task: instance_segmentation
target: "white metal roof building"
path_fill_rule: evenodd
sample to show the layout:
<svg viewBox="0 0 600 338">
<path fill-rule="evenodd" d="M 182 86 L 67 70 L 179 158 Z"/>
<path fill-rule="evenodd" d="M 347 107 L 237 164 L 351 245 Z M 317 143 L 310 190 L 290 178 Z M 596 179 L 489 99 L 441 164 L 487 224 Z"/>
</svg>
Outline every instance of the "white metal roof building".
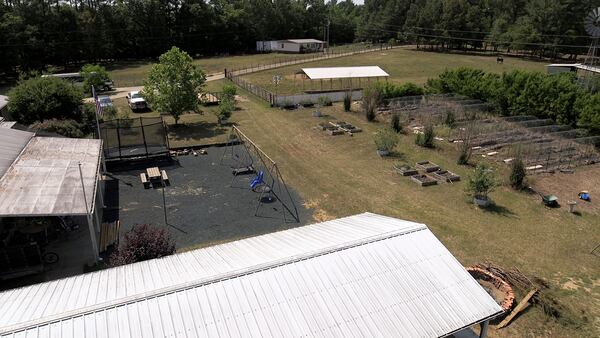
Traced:
<svg viewBox="0 0 600 338">
<path fill-rule="evenodd" d="M 308 68 L 302 68 L 302 73 L 306 75 L 310 80 L 332 79 L 364 78 L 375 78 L 382 77 L 386 78 L 390 75 L 378 66 L 356 66 L 352 67 L 330 67 Z"/>
<path fill-rule="evenodd" d="M 320 40 L 314 39 L 286 39 L 284 40 L 258 41 L 256 42 L 257 50 L 263 52 L 271 51 L 293 53 L 316 52 L 323 52 L 326 42 Z"/>
<path fill-rule="evenodd" d="M 501 312 L 501 308 L 470 275 L 425 225 L 367 213 L 250 238 L 161 258 L 12 290 L 0 293 L 0 337 L 266 337 L 331 336 L 433 337 L 446 336 L 478 323 L 484 323 Z"/>
</svg>

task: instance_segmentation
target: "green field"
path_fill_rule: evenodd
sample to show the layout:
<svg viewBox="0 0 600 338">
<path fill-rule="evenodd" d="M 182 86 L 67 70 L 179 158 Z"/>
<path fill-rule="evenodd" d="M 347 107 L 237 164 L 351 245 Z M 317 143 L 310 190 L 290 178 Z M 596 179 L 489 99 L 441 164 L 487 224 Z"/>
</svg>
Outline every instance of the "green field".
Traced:
<svg viewBox="0 0 600 338">
<path fill-rule="evenodd" d="M 295 54 L 274 53 L 256 54 L 229 56 L 202 58 L 194 59 L 194 63 L 200 66 L 207 75 L 213 74 L 222 73 L 224 69 L 233 69 L 248 68 L 254 66 L 270 64 L 294 60 L 305 59 L 310 57 L 315 54 Z M 110 73 L 112 79 L 117 87 L 141 86 L 153 62 L 147 61 L 138 61 L 136 62 L 118 62 L 106 65 Z M 354 50 L 367 48 L 371 45 L 365 44 L 351 44 L 331 48 L 331 51 L 337 53 L 353 51 Z"/>
<path fill-rule="evenodd" d="M 519 69 L 544 72 L 546 63 L 530 61 L 517 58 L 505 57 L 503 64 L 496 64 L 496 57 L 438 53 L 419 51 L 402 47 L 397 49 L 380 51 L 334 59 L 318 61 L 244 75 L 244 78 L 255 84 L 262 86 L 271 91 L 281 94 L 296 94 L 311 89 L 317 90 L 321 89 L 321 81 L 302 80 L 301 75 L 295 75 L 301 68 L 306 67 L 364 66 L 378 65 L 390 75 L 389 81 L 400 83 L 411 82 L 418 84 L 423 84 L 430 78 L 435 77 L 446 69 L 461 67 L 470 67 L 482 69 L 486 71 L 498 73 L 515 69 Z M 346 88 L 350 88 L 350 82 L 344 82 L 341 86 L 339 81 L 323 80 L 323 90 Z M 272 82 L 273 75 L 280 75 L 284 77 L 279 85 L 275 86 Z M 351 88 L 359 88 L 365 86 L 365 79 L 360 82 L 354 80 Z"/>
</svg>

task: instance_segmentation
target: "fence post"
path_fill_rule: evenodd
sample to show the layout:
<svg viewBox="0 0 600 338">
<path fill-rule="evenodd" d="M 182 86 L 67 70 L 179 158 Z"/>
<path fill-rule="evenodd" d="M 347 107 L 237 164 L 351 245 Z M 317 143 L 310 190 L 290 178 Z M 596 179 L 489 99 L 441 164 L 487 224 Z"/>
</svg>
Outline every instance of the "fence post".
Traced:
<svg viewBox="0 0 600 338">
<path fill-rule="evenodd" d="M 145 149 L 146 157 L 149 157 L 147 144 L 145 136 L 145 134 L 142 117 L 140 117 L 140 126 L 142 133 L 143 140 Z"/>
</svg>

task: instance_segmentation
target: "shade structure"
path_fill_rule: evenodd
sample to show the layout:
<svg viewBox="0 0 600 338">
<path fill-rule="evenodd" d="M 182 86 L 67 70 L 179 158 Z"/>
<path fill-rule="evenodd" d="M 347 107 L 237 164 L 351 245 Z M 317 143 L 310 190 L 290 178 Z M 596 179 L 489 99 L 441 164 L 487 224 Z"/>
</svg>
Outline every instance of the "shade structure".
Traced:
<svg viewBox="0 0 600 338">
<path fill-rule="evenodd" d="M 87 215 L 94 209 L 94 205 L 101 155 L 101 141 L 93 139 L 79 139 L 52 137 L 31 137 L 0 179 L 0 217 L 60 216 L 75 215 Z M 79 170 L 80 162 L 83 178 L 83 185 Z M 0 135 L 4 135 L 9 129 L 2 129 Z M 85 187 L 86 198 L 83 197 L 83 187 Z"/>
<path fill-rule="evenodd" d="M 302 71 L 310 80 L 329 79 L 364 78 L 385 77 L 390 75 L 378 66 L 357 66 L 355 67 L 330 67 L 308 68 L 302 68 Z"/>
<path fill-rule="evenodd" d="M 453 333 L 473 324 L 488 320 L 502 312 L 501 308 L 470 275 L 425 225 L 369 213 L 357 215 L 200 249 L 162 258 L 109 269 L 0 293 L 0 337 L 189 337 L 242 336 L 246 337 L 351 336 L 438 337 Z"/>
</svg>

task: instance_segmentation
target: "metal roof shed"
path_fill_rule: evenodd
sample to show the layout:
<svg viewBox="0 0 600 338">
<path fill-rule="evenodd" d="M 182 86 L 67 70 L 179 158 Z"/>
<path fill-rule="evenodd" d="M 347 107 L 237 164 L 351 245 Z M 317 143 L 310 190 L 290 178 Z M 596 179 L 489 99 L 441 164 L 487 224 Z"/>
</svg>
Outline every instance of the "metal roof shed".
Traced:
<svg viewBox="0 0 600 338">
<path fill-rule="evenodd" d="M 389 77 L 389 74 L 378 66 L 358 66 L 354 67 L 331 67 L 309 68 L 302 68 L 302 72 L 311 80 L 329 79 L 366 78 Z"/>
<path fill-rule="evenodd" d="M 236 336 L 269 337 L 325 336 L 369 336 L 436 337 L 450 335 L 477 323 L 484 323 L 501 312 L 501 308 L 470 275 L 425 225 L 368 213 L 241 240 L 161 258 L 7 291 L 0 293 L 0 337 L 161 337 Z"/>
</svg>

